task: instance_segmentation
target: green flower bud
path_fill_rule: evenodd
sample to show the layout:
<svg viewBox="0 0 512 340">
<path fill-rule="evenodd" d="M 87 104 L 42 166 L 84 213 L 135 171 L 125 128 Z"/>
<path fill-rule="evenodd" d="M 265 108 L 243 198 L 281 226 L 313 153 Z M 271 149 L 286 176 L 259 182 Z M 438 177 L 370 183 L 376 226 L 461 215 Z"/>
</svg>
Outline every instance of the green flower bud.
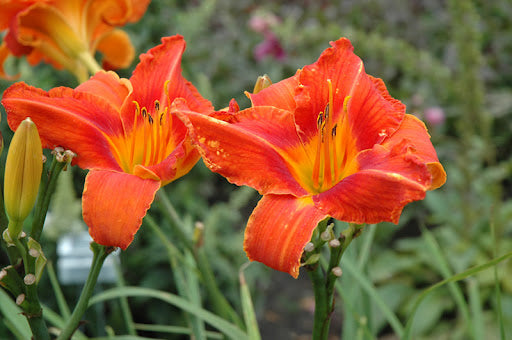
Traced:
<svg viewBox="0 0 512 340">
<path fill-rule="evenodd" d="M 255 94 L 268 87 L 273 84 L 269 76 L 265 74 L 266 75 L 260 76 L 258 77 L 255 83 L 254 89 L 253 90 L 253 94 Z"/>
<path fill-rule="evenodd" d="M 27 118 L 21 122 L 15 133 L 11 142 L 7 156 L 5 167 L 4 188 L 4 195 L 5 209 L 9 219 L 9 224 L 8 228 L 11 238 L 17 238 L 21 231 L 23 222 L 33 208 L 38 192 L 41 178 L 43 162 L 42 147 L 36 125 L 32 122 L 30 118 Z"/>
</svg>

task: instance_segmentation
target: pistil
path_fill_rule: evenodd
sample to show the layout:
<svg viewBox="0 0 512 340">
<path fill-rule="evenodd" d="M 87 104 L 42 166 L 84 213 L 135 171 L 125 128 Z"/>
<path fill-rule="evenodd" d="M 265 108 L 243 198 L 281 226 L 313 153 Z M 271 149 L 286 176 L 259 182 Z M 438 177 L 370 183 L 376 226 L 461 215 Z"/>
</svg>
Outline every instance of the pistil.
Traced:
<svg viewBox="0 0 512 340">
<path fill-rule="evenodd" d="M 345 164 L 347 160 L 346 146 L 342 145 L 343 136 L 338 136 L 339 133 L 343 134 L 348 102 L 350 97 L 346 97 L 343 104 L 343 112 L 339 115 L 335 117 L 334 97 L 332 82 L 329 78 L 327 82 L 329 93 L 328 98 L 328 102 L 323 112 L 318 113 L 317 124 L 318 134 L 316 151 L 312 174 L 313 186 L 314 190 L 318 192 L 322 192 L 330 188 L 340 180 L 343 173 L 342 168 Z"/>
</svg>

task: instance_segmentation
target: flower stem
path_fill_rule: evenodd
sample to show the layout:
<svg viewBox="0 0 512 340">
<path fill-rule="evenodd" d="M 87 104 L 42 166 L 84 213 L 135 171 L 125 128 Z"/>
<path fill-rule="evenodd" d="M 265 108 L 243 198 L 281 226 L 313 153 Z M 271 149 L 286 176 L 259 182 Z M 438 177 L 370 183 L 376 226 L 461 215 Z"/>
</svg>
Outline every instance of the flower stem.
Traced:
<svg viewBox="0 0 512 340">
<path fill-rule="evenodd" d="M 60 162 L 54 157 L 48 173 L 48 179 L 42 189 L 39 193 L 36 205 L 33 222 L 32 223 L 32 229 L 30 235 L 32 238 L 38 242 L 41 234 L 46 216 L 52 196 L 55 191 L 59 175 L 64 168 L 68 163 L 66 162 Z"/>
<path fill-rule="evenodd" d="M 24 237 L 22 241 L 18 238 L 14 238 L 13 241 L 20 254 L 23 261 L 25 275 L 24 282 L 26 295 L 24 299 L 25 300 L 21 305 L 23 312 L 26 317 L 32 332 L 34 340 L 48 340 L 50 339 L 47 326 L 43 318 L 43 311 L 38 297 L 37 284 L 35 277 L 35 258 L 29 255 L 27 251 L 26 241 Z M 28 279 L 30 274 L 34 279 Z"/>
<path fill-rule="evenodd" d="M 330 309 L 327 302 L 328 301 L 324 274 L 320 266 L 317 264 L 313 270 L 309 270 L 308 273 L 312 282 L 313 286 L 315 301 L 314 323 L 313 334 L 313 340 L 326 340 L 328 336 L 330 324 Z"/>
<path fill-rule="evenodd" d="M 91 242 L 91 248 L 93 252 L 93 258 L 91 268 L 87 279 L 77 304 L 68 321 L 65 327 L 59 335 L 57 340 L 66 340 L 71 338 L 71 337 L 78 327 L 81 319 L 87 308 L 89 300 L 93 292 L 102 266 L 106 258 L 114 249 L 113 247 L 107 247 Z"/>
<path fill-rule="evenodd" d="M 242 328 L 243 328 L 243 323 L 240 317 L 231 306 L 219 288 L 212 269 L 207 255 L 204 251 L 204 247 L 195 247 L 189 237 L 183 232 L 182 227 L 185 223 L 181 219 L 163 190 L 161 190 L 156 193 L 159 201 L 162 205 L 162 210 L 166 216 L 172 223 L 170 223 L 173 228 L 173 231 L 182 244 L 192 254 L 202 276 L 205 287 L 214 307 L 216 312 L 222 317 L 232 321 Z"/>
<path fill-rule="evenodd" d="M 313 340 L 327 340 L 329 333 L 331 315 L 334 309 L 334 286 L 338 276 L 333 273 L 333 269 L 339 265 L 343 254 L 353 239 L 359 232 L 363 226 L 362 225 L 350 224 L 348 228 L 342 232 L 340 239 L 341 245 L 334 247 L 330 247 L 330 254 L 329 265 L 325 273 L 318 263 L 309 267 L 308 273 L 310 277 L 313 286 L 315 301 L 315 306 L 313 336 Z"/>
<path fill-rule="evenodd" d="M 94 58 L 88 51 L 79 54 L 79 59 L 82 63 L 92 75 L 101 70 L 102 70 L 102 68 L 97 62 Z"/>
</svg>

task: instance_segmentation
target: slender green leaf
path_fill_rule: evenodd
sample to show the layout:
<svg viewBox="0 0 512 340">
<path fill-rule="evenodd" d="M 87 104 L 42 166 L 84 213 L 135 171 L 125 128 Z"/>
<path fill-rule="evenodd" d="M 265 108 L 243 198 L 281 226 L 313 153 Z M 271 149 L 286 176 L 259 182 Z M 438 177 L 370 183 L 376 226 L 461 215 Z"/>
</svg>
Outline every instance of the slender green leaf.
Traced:
<svg viewBox="0 0 512 340">
<path fill-rule="evenodd" d="M 193 332 L 190 328 L 186 327 L 177 326 L 163 325 L 145 324 L 135 323 L 134 326 L 137 330 L 147 331 L 154 332 L 158 332 L 174 334 L 181 334 L 192 335 Z M 206 333 L 207 338 L 214 339 L 222 339 L 225 337 L 221 333 L 208 331 Z"/>
<path fill-rule="evenodd" d="M 471 312 L 472 317 L 471 322 L 473 324 L 474 338 L 477 339 L 485 339 L 485 326 L 482 311 L 482 307 L 478 281 L 471 277 L 468 281 L 468 293 Z"/>
<path fill-rule="evenodd" d="M 47 264 L 47 271 L 53 290 L 57 303 L 60 312 L 65 319 L 70 317 L 71 313 L 64 296 L 57 278 L 53 265 L 53 264 L 50 260 Z"/>
<path fill-rule="evenodd" d="M 12 330 L 13 328 L 13 333 L 20 335 L 22 337 L 19 339 L 30 339 L 32 335 L 29 325 L 26 319 L 22 314 L 22 310 L 13 302 L 11 298 L 4 290 L 5 289 L 0 289 L 0 311 L 3 315 L 4 321 Z"/>
<path fill-rule="evenodd" d="M 402 339 L 410 339 L 410 334 L 412 323 L 414 319 L 415 314 L 419 306 L 425 297 L 432 291 L 448 283 L 462 280 L 470 276 L 489 268 L 498 264 L 499 263 L 512 257 L 512 251 L 501 256 L 483 264 L 476 266 L 470 268 L 449 278 L 439 282 L 431 286 L 423 291 L 418 297 L 412 310 L 406 325 L 403 335 Z"/>
<path fill-rule="evenodd" d="M 439 268 L 440 272 L 444 279 L 451 277 L 453 273 L 448 262 L 445 257 L 440 247 L 432 233 L 427 228 L 422 228 L 422 236 L 436 263 L 436 268 Z M 478 339 L 474 330 L 474 326 L 470 318 L 469 309 L 461 289 L 458 284 L 454 282 L 448 283 L 448 287 L 455 300 L 456 303 L 461 313 L 465 320 L 465 324 L 469 333 L 474 340 Z"/>
<path fill-rule="evenodd" d="M 497 266 L 494 266 L 494 283 L 495 289 L 496 307 L 496 312 L 499 326 L 500 330 L 500 339 L 505 340 L 506 338 L 505 331 L 505 327 L 503 319 L 503 313 L 501 301 L 501 285 L 499 279 L 498 270 Z M 495 225 L 492 221 L 490 224 L 491 236 L 494 244 L 493 251 L 493 256 L 495 257 L 497 256 L 498 242 L 496 235 L 496 230 Z"/>
<path fill-rule="evenodd" d="M 131 287 L 110 289 L 91 298 L 89 304 L 90 305 L 106 300 L 117 298 L 123 296 L 129 296 L 148 297 L 156 298 L 175 306 L 200 318 L 223 333 L 229 338 L 238 340 L 247 339 L 247 334 L 234 325 L 212 313 L 204 309 L 199 307 L 180 297 L 169 293 L 147 288 Z"/>
<path fill-rule="evenodd" d="M 404 331 L 403 327 L 398 318 L 379 295 L 372 282 L 370 282 L 366 276 L 350 261 L 342 261 L 342 268 L 348 272 L 360 285 L 364 289 L 371 299 L 376 305 L 380 310 L 396 334 L 401 338 Z"/>
<path fill-rule="evenodd" d="M 150 338 L 145 337 L 130 335 L 119 335 L 115 336 L 111 336 L 101 337 L 90 338 L 89 340 L 164 340 L 166 339 Z"/>
<path fill-rule="evenodd" d="M 249 289 L 243 273 L 245 266 L 240 270 L 239 276 L 241 300 L 244 319 L 247 330 L 248 336 L 250 340 L 260 340 L 261 338 L 256 317 L 255 315 L 254 308 L 251 297 Z"/>
</svg>

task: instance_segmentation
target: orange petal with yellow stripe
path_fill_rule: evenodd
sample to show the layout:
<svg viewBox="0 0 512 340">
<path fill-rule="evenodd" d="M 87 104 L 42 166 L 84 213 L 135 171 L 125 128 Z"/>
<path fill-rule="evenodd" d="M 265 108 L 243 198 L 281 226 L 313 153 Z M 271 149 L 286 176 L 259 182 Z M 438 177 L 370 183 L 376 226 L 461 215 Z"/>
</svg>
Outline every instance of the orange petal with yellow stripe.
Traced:
<svg viewBox="0 0 512 340">
<path fill-rule="evenodd" d="M 315 207 L 310 197 L 299 198 L 289 195 L 273 195 L 269 194 L 262 197 L 249 219 L 245 233 L 244 248 L 250 261 L 259 261 L 276 270 L 287 272 L 295 278 L 299 276 L 300 261 L 305 245 L 310 241 L 313 231 L 321 220 L 325 219 L 327 215 Z"/>
<path fill-rule="evenodd" d="M 152 179 L 144 179 L 137 176 L 121 172 L 106 170 L 91 170 L 86 178 L 82 200 L 82 205 L 84 222 L 89 226 L 89 232 L 96 243 L 126 249 L 133 240 L 135 234 L 142 224 L 142 220 L 154 199 L 156 193 L 160 187 L 160 182 Z"/>
</svg>

